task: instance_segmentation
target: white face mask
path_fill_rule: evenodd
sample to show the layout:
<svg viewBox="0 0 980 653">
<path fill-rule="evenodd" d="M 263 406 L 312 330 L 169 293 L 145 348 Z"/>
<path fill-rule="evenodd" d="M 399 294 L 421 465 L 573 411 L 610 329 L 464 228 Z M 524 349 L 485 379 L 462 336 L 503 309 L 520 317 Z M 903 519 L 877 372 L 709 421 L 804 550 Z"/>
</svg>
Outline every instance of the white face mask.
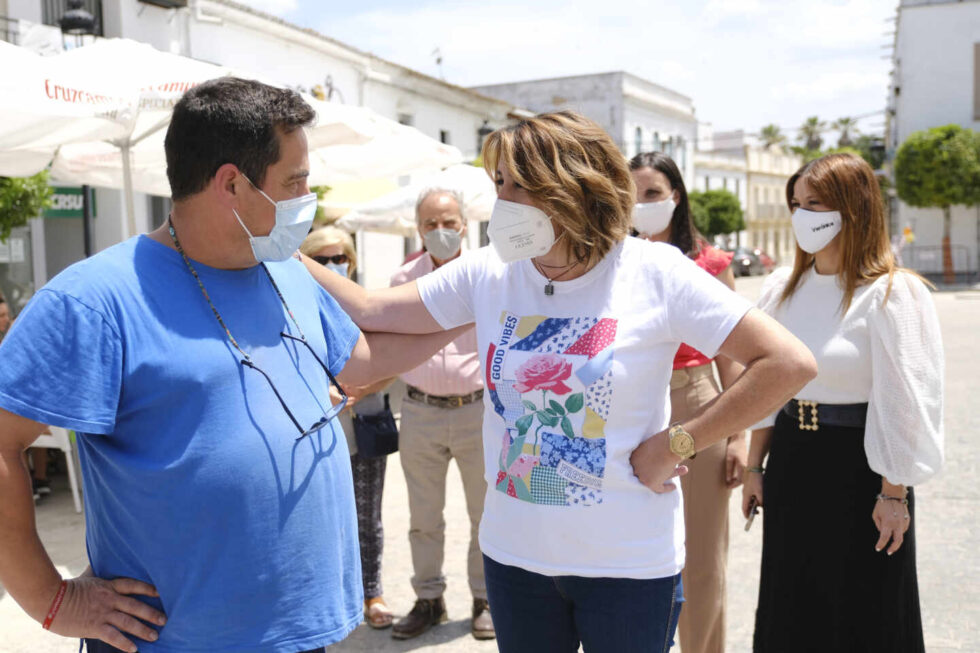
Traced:
<svg viewBox="0 0 980 653">
<path fill-rule="evenodd" d="M 431 255 L 437 259 L 444 261 L 452 258 L 460 250 L 462 239 L 462 230 L 458 231 L 450 229 L 434 229 L 424 234 L 423 239 L 426 249 Z"/>
<path fill-rule="evenodd" d="M 253 253 L 257 262 L 270 261 L 282 261 L 288 259 L 299 247 L 308 233 L 316 213 L 317 203 L 317 194 L 311 193 L 295 198 L 278 202 L 274 201 L 243 174 L 244 178 L 267 200 L 275 206 L 276 222 L 268 236 L 253 236 L 244 224 L 237 212 L 233 209 L 234 215 L 248 235 Z"/>
<path fill-rule="evenodd" d="M 501 260 L 506 263 L 518 261 L 546 254 L 551 248 L 555 241 L 554 231 L 549 216 L 533 206 L 497 199 L 493 208 L 488 228 L 488 235 L 495 250 Z"/>
<path fill-rule="evenodd" d="M 668 198 L 659 202 L 643 203 L 634 204 L 632 215 L 634 227 L 639 234 L 645 236 L 651 236 L 662 232 L 667 229 L 673 216 L 676 205 L 672 197 Z"/>
<path fill-rule="evenodd" d="M 801 249 L 808 253 L 813 254 L 823 249 L 839 234 L 842 228 L 842 217 L 840 211 L 832 211 L 818 212 L 797 208 L 792 215 L 792 224 L 797 241 Z"/>
</svg>

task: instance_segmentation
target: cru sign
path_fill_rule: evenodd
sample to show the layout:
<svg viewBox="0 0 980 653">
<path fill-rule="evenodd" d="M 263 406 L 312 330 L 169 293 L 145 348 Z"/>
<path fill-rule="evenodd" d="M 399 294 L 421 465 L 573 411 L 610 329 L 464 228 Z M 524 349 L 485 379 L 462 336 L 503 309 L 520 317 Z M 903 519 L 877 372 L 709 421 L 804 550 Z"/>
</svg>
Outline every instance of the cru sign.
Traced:
<svg viewBox="0 0 980 653">
<path fill-rule="evenodd" d="M 79 187 L 53 187 L 52 202 L 51 207 L 47 209 L 43 213 L 43 217 L 48 218 L 79 218 L 83 217 L 83 200 L 82 189 Z M 92 214 L 93 218 L 96 216 L 95 193 L 91 193 L 92 203 Z"/>
</svg>

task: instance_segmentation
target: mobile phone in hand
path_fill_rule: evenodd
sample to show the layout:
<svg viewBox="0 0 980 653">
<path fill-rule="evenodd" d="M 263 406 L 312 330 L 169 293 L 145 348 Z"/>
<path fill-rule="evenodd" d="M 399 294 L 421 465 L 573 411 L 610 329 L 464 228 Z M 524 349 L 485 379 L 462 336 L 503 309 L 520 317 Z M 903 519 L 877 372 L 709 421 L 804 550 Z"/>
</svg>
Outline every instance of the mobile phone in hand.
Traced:
<svg viewBox="0 0 980 653">
<path fill-rule="evenodd" d="M 758 513 L 759 508 L 756 497 L 752 496 L 749 502 L 749 513 L 744 530 L 748 532 L 752 525 L 754 519 Z"/>
</svg>

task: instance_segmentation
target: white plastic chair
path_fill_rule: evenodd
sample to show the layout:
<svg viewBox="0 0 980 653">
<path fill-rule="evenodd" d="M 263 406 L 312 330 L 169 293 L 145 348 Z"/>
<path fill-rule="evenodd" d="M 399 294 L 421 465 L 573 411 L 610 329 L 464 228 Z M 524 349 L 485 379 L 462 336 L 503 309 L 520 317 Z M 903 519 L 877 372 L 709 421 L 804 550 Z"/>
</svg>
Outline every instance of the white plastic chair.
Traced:
<svg viewBox="0 0 980 653">
<path fill-rule="evenodd" d="M 68 431 L 64 428 L 48 426 L 49 433 L 42 435 L 30 446 L 34 447 L 59 449 L 65 453 L 67 460 L 67 465 L 69 480 L 74 502 L 76 513 L 82 513 L 82 508 L 78 478 L 76 471 L 76 458 Z"/>
</svg>

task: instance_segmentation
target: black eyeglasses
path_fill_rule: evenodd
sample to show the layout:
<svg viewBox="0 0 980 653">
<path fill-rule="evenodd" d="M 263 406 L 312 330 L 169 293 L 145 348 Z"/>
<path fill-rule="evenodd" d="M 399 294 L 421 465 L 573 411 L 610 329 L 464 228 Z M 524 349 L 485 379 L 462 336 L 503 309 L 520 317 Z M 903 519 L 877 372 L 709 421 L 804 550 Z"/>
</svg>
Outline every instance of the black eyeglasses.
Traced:
<svg viewBox="0 0 980 653">
<path fill-rule="evenodd" d="M 302 343 L 320 365 L 326 374 L 331 384 L 339 391 L 342 401 L 328 409 L 323 416 L 307 429 L 304 430 L 278 391 L 269 375 L 256 365 L 252 360 L 245 358 L 240 360 L 241 364 L 257 371 L 265 378 L 281 405 L 286 414 L 296 427 L 300 434 L 296 439 L 298 441 L 323 427 L 331 420 L 344 410 L 348 401 L 348 397 L 343 388 L 329 370 L 309 344 L 306 339 L 281 332 L 281 336 L 286 339 Z"/>
<path fill-rule="evenodd" d="M 313 260 L 322 265 L 326 265 L 329 263 L 340 265 L 348 263 L 349 258 L 345 253 L 332 256 L 313 256 Z"/>
</svg>

